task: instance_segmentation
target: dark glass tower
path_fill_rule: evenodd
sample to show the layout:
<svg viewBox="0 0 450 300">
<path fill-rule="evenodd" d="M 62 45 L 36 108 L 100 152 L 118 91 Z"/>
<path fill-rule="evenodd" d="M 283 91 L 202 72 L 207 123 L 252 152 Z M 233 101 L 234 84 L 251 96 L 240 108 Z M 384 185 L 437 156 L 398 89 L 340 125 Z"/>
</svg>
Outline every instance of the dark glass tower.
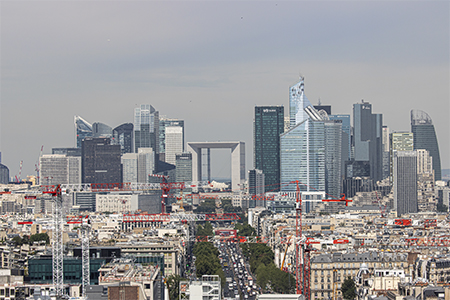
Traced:
<svg viewBox="0 0 450 300">
<path fill-rule="evenodd" d="M 127 153 L 133 153 L 133 129 L 134 127 L 132 123 L 125 123 L 113 129 L 112 133 L 113 135 L 113 139 L 112 143 L 120 145 L 122 154 Z"/>
<path fill-rule="evenodd" d="M 81 148 L 82 140 L 87 137 L 89 137 L 93 135 L 93 130 L 92 125 L 85 120 L 79 116 L 75 116 L 74 120 L 76 131 L 76 138 L 77 148 Z"/>
<path fill-rule="evenodd" d="M 437 138 L 432 120 L 430 116 L 426 112 L 419 110 L 411 110 L 411 130 L 413 134 L 414 145 L 414 149 L 423 149 L 428 150 L 432 158 L 432 163 L 435 174 L 435 180 L 441 180 L 441 170 L 440 155 Z"/>
<path fill-rule="evenodd" d="M 121 160 L 120 145 L 110 145 L 110 138 L 98 138 L 86 137 L 82 143 L 82 179 L 83 183 L 117 183 L 122 182 Z"/>
<path fill-rule="evenodd" d="M 284 131 L 284 106 L 255 106 L 254 133 L 254 168 L 263 171 L 265 182 L 265 191 L 279 191 L 280 187 L 280 136 Z"/>
</svg>

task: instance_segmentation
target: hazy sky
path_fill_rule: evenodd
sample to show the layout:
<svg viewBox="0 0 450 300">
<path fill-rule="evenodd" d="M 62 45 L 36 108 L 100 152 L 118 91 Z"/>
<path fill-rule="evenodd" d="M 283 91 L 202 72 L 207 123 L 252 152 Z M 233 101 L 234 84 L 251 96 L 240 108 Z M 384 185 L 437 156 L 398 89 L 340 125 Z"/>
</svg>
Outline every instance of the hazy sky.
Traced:
<svg viewBox="0 0 450 300">
<path fill-rule="evenodd" d="M 147 1 L 1 1 L 1 142 L 2 162 L 9 167 L 11 176 L 18 174 L 19 164 L 23 159 L 22 178 L 33 173 L 42 144 L 46 153 L 51 153 L 51 147 L 74 147 L 74 115 L 79 115 L 90 122 L 103 122 L 113 127 L 133 120 L 133 110 L 138 104 L 149 103 L 167 117 L 185 119 L 186 142 L 240 140 L 246 142 L 247 168 L 253 168 L 252 125 L 255 105 L 284 105 L 288 115 L 289 86 L 297 82 L 300 74 L 305 76 L 305 94 L 314 105 L 320 97 L 322 103 L 332 105 L 332 113 L 352 113 L 352 105 L 362 99 L 371 103 L 374 113 L 383 113 L 383 122 L 393 130 L 410 130 L 410 109 L 422 109 L 433 118 L 439 141 L 442 168 L 450 168 L 449 81 L 449 60 L 450 4 L 446 1 Z M 229 159 L 222 150 L 213 160 L 213 176 L 229 176 Z"/>
</svg>

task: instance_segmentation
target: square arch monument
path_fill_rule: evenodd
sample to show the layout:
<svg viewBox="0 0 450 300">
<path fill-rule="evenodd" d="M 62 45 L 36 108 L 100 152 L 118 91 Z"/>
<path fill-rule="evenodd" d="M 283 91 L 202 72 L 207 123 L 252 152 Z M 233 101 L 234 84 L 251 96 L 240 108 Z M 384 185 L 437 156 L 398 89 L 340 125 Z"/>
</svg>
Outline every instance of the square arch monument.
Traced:
<svg viewBox="0 0 450 300">
<path fill-rule="evenodd" d="M 202 148 L 211 149 L 215 148 L 222 149 L 227 148 L 231 149 L 231 187 L 232 191 L 238 191 L 240 188 L 239 184 L 245 179 L 245 142 L 193 142 L 188 144 L 188 152 L 192 152 L 192 177 L 193 181 L 202 181 Z"/>
</svg>

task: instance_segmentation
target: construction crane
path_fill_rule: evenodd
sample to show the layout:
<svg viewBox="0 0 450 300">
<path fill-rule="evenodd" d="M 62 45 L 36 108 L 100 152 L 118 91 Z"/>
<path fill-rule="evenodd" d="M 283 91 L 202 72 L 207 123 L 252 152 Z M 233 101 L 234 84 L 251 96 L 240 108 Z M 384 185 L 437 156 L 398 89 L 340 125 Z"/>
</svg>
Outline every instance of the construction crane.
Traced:
<svg viewBox="0 0 450 300">
<path fill-rule="evenodd" d="M 15 182 L 18 183 L 21 181 L 21 176 L 23 164 L 23 160 L 21 160 L 20 163 L 18 176 L 15 176 Z"/>
<path fill-rule="evenodd" d="M 288 247 L 289 249 L 291 237 L 289 237 L 286 247 L 282 261 L 282 263 L 280 269 L 283 270 L 284 270 L 284 266 L 287 253 Z"/>
<path fill-rule="evenodd" d="M 39 161 L 35 164 L 36 178 L 36 185 L 39 185 L 40 183 L 40 158 L 42 157 L 43 149 L 44 145 L 41 146 L 40 154 L 38 160 Z"/>
</svg>

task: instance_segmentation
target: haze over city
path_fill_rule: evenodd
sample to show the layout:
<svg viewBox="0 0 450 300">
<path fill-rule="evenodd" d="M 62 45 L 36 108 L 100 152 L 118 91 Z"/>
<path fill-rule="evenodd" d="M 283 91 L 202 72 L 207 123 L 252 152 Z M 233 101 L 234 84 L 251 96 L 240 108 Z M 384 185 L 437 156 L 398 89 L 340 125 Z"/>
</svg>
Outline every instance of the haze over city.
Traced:
<svg viewBox="0 0 450 300">
<path fill-rule="evenodd" d="M 393 130 L 410 131 L 410 109 L 421 109 L 431 116 L 437 133 L 443 170 L 450 168 L 449 124 L 449 54 L 450 4 L 446 1 L 419 2 L 399 1 L 381 2 L 301 1 L 231 2 L 225 1 L 203 2 L 186 1 L 174 2 L 151 1 L 141 2 L 23 2 L 1 1 L 1 141 L 2 163 L 9 167 L 12 177 L 18 173 L 19 163 L 23 159 L 22 177 L 33 174 L 41 146 L 47 154 L 55 147 L 72 147 L 75 143 L 73 119 L 76 114 L 91 122 L 103 122 L 113 127 L 126 122 L 133 122 L 133 109 L 142 103 L 150 104 L 166 117 L 185 119 L 186 142 L 229 140 L 246 142 L 246 169 L 252 169 L 252 123 L 255 105 L 284 105 L 287 116 L 289 105 L 289 86 L 297 82 L 300 75 L 305 76 L 305 93 L 312 103 L 331 104 L 333 113 L 352 114 L 352 105 L 362 99 L 371 103 L 374 113 L 383 113 L 383 123 Z M 225 156 L 213 157 L 213 176 L 228 177 L 230 172 L 218 160 Z"/>
</svg>

